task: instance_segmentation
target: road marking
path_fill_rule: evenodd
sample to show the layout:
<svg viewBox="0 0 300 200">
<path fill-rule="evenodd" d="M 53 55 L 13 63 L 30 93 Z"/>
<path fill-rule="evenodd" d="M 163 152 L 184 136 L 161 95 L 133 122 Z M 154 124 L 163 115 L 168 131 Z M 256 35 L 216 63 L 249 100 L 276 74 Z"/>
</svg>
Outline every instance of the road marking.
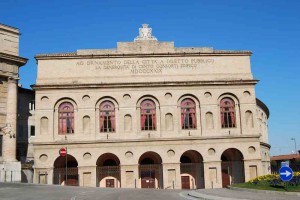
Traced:
<svg viewBox="0 0 300 200">
<path fill-rule="evenodd" d="M 76 196 L 75 196 L 70 199 L 71 200 L 76 200 Z"/>
</svg>

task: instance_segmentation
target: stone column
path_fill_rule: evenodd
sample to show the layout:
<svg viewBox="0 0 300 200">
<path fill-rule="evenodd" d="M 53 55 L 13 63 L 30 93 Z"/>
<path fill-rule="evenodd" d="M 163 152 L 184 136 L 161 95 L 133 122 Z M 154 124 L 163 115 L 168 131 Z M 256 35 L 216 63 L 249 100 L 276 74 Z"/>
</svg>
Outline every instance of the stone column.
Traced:
<svg viewBox="0 0 300 200">
<path fill-rule="evenodd" d="M 17 84 L 18 80 L 16 78 L 10 77 L 8 78 L 7 89 L 7 107 L 6 126 L 4 131 L 3 142 L 3 158 L 4 162 L 13 162 L 17 161 L 16 158 L 16 145 L 17 115 Z"/>
</svg>

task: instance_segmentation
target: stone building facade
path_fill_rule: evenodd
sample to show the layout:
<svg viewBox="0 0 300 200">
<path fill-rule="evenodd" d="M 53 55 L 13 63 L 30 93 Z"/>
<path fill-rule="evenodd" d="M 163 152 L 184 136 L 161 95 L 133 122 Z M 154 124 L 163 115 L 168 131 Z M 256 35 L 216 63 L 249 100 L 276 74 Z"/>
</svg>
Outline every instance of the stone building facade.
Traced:
<svg viewBox="0 0 300 200">
<path fill-rule="evenodd" d="M 17 159 L 23 163 L 33 162 L 33 151 L 32 140 L 34 139 L 35 135 L 35 93 L 33 90 L 19 87 L 18 90 L 18 114 L 17 123 L 18 127 L 17 134 Z"/>
<path fill-rule="evenodd" d="M 132 42 L 118 42 L 116 49 L 79 50 L 71 53 L 47 54 L 36 55 L 38 66 L 37 82 L 33 87 L 36 92 L 36 108 L 35 112 L 36 134 L 33 143 L 34 147 L 34 183 L 61 184 L 100 187 L 133 188 L 183 188 L 187 189 L 204 188 L 220 188 L 232 183 L 244 182 L 254 177 L 268 173 L 270 147 L 268 143 L 267 120 L 269 112 L 266 106 L 255 97 L 255 86 L 258 81 L 253 78 L 250 65 L 251 51 L 216 50 L 207 47 L 193 48 L 175 48 L 173 42 L 160 42 L 153 36 L 148 24 L 139 29 L 139 36 Z M 67 148 L 67 157 L 62 157 L 59 153 L 60 148 Z"/>
<path fill-rule="evenodd" d="M 17 158 L 21 163 L 21 181 L 27 183 L 32 183 L 33 174 L 33 170 L 32 168 L 34 160 L 33 155 L 33 148 L 32 141 L 35 136 L 35 92 L 32 90 L 19 87 L 18 90 L 18 96 L 17 111 L 18 115 L 17 120 L 17 152 L 16 154 Z"/>
<path fill-rule="evenodd" d="M 8 26 L 0 24 L 0 93 L 0 181 L 21 181 L 21 164 L 17 161 L 16 156 L 16 145 L 17 123 L 17 91 L 19 76 L 19 67 L 27 63 L 27 59 L 19 56 L 19 38 L 20 34 L 19 29 Z"/>
</svg>

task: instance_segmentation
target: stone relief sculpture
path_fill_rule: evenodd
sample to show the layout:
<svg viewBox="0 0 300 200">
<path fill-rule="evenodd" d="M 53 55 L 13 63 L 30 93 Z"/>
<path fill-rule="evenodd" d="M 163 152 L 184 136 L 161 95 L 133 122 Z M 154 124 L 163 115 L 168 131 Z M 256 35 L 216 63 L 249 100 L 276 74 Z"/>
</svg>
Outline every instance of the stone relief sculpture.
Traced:
<svg viewBox="0 0 300 200">
<path fill-rule="evenodd" d="M 10 124 L 6 124 L 5 126 L 0 128 L 0 135 L 9 135 L 10 138 L 15 138 L 15 133 L 13 133 L 12 129 Z"/>
<path fill-rule="evenodd" d="M 148 24 L 142 24 L 142 28 L 139 28 L 139 36 L 137 36 L 134 40 L 134 41 L 143 40 L 153 40 L 157 41 L 157 38 L 152 35 L 152 28 L 150 28 L 149 29 Z"/>
</svg>

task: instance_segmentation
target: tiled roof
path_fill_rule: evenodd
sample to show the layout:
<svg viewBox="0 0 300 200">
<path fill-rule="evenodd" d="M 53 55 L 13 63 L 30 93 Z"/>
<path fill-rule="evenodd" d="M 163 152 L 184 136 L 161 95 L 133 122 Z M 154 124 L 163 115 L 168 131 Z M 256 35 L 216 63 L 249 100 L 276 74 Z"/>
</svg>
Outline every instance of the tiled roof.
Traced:
<svg viewBox="0 0 300 200">
<path fill-rule="evenodd" d="M 271 157 L 271 161 L 274 160 L 274 161 L 279 160 L 289 160 L 299 158 L 300 160 L 300 154 L 290 154 L 286 155 L 282 155 L 274 156 Z"/>
</svg>

